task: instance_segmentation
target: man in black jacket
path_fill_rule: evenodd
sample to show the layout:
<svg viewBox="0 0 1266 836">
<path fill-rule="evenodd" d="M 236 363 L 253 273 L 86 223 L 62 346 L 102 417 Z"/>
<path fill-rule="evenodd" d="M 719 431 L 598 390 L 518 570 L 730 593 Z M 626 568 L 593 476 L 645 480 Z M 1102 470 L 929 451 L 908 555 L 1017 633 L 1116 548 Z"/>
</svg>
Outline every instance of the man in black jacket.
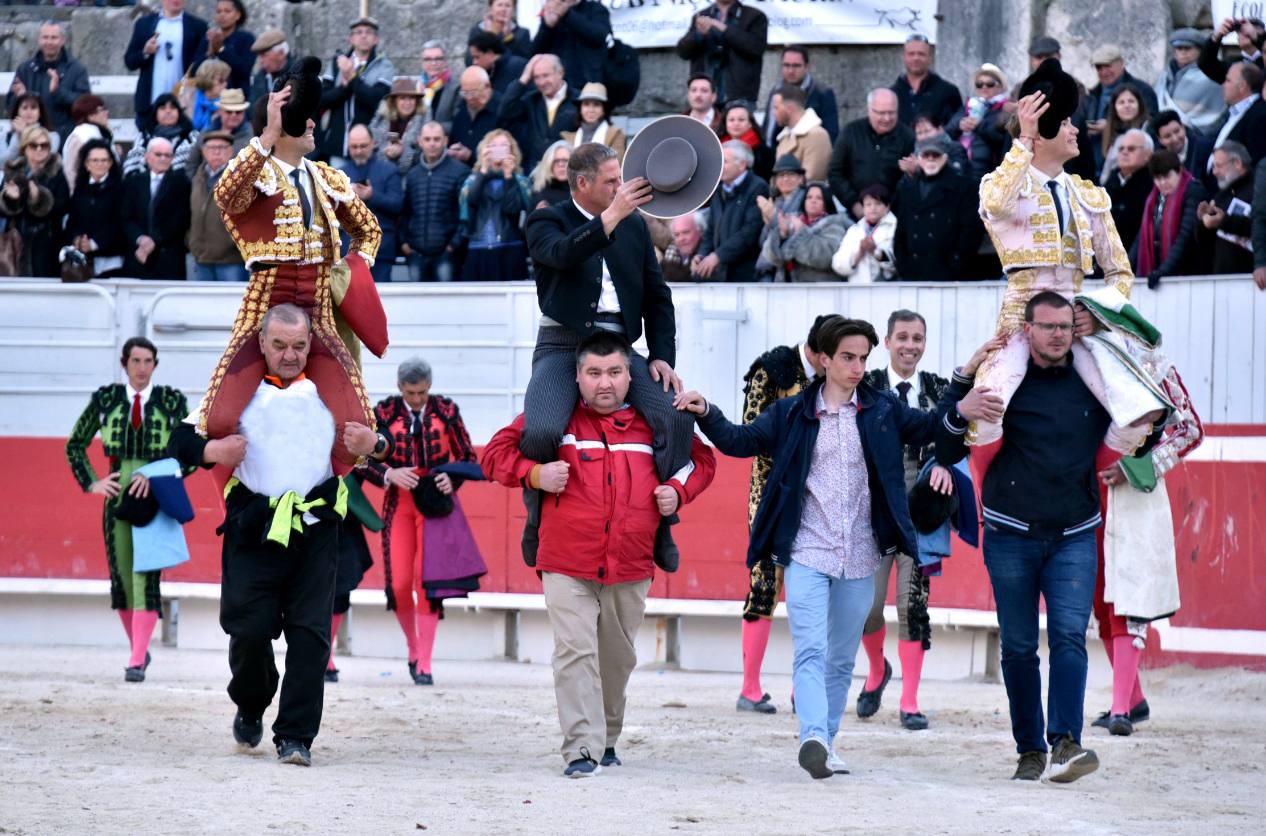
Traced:
<svg viewBox="0 0 1266 836">
<path fill-rule="evenodd" d="M 833 144 L 839 135 L 838 104 L 834 90 L 822 83 L 809 72 L 809 56 L 807 48 L 802 46 L 788 46 L 783 49 L 781 57 L 781 71 L 782 83 L 798 86 L 805 92 L 807 99 L 806 108 L 814 110 L 821 120 L 822 126 L 827 132 Z M 765 144 L 771 148 L 776 147 L 779 130 L 773 111 L 773 98 L 777 85 L 770 90 L 767 98 L 763 128 Z"/>
<path fill-rule="evenodd" d="M 519 78 L 506 88 L 498 115 L 498 125 L 511 131 L 521 147 L 523 156 L 522 167 L 526 172 L 534 167 L 549 146 L 560 138 L 563 131 L 575 131 L 579 125 L 579 106 L 576 100 L 576 91 L 566 82 L 563 64 L 557 56 L 550 54 L 537 54 L 529 61 Z"/>
<path fill-rule="evenodd" d="M 503 99 L 494 89 L 485 70 L 477 65 L 464 69 L 459 80 L 462 103 L 455 108 L 449 140 L 450 144 L 447 153 L 457 161 L 467 165 L 475 165 L 474 152 L 485 135 L 497 127 L 499 113 Z"/>
<path fill-rule="evenodd" d="M 764 224 L 757 198 L 769 196 L 768 184 L 750 170 L 754 160 L 750 147 L 740 140 L 730 140 L 723 145 L 724 161 L 720 185 L 710 203 L 708 230 L 692 265 L 692 273 L 701 281 L 751 282 L 755 280 L 755 264 L 760 251 L 760 233 Z"/>
<path fill-rule="evenodd" d="M 1096 460 L 1112 418 L 1073 368 L 1074 309 L 1068 300 L 1051 290 L 1036 294 L 1026 305 L 1024 331 L 1031 347 L 1027 373 L 1006 408 L 1002 445 L 984 476 L 981 494 L 985 530 L 983 548 L 1001 630 L 1003 676 L 1008 694 L 1013 735 L 1020 756 L 1013 780 L 1039 780 L 1047 769 L 1047 748 L 1052 745 L 1048 780 L 1069 783 L 1098 769 L 1098 756 L 1080 745 L 1087 666 L 1085 638 L 1094 595 L 1097 567 L 1096 530 L 1102 523 Z M 937 432 L 937 458 L 945 466 L 962 459 L 968 424 L 961 408 L 947 410 Z M 1048 717 L 1043 720 L 1038 617 L 1039 597 L 1045 600 L 1050 671 Z M 1160 427 L 1155 427 L 1140 452 L 1145 452 L 1159 439 Z M 1139 421 L 1158 421 L 1164 416 L 1159 410 Z M 971 376 L 956 373 L 952 390 Z"/>
<path fill-rule="evenodd" d="M 152 112 L 152 102 L 159 96 L 171 92 L 198 56 L 208 28 L 206 21 L 185 11 L 185 0 L 162 0 L 162 11 L 137 18 L 124 57 L 125 66 L 132 71 L 140 71 L 134 98 L 135 120 L 138 128 L 146 125 Z"/>
<path fill-rule="evenodd" d="M 1210 201 L 1202 202 L 1196 209 L 1201 223 L 1197 228 L 1196 241 L 1199 249 L 1205 252 L 1213 251 L 1207 271 L 1211 274 L 1224 274 L 1253 272 L 1255 251 L 1251 247 L 1252 225 L 1251 213 L 1254 196 L 1254 174 L 1247 150 L 1238 142 L 1228 141 L 1212 153 L 1213 172 L 1219 189 Z"/>
<path fill-rule="evenodd" d="M 372 18 L 365 17 L 352 22 L 349 35 L 350 49 L 335 55 L 322 79 L 321 112 L 329 118 L 318 148 L 320 157 L 337 168 L 348 155 L 347 133 L 354 124 L 370 124 L 381 101 L 390 90 L 395 74 L 393 63 L 377 49 L 379 42 L 379 24 Z"/>
<path fill-rule="evenodd" d="M 604 83 L 604 68 L 608 38 L 612 33 L 609 13 L 606 6 L 596 0 L 545 0 L 542 7 L 540 25 L 531 46 L 534 55 L 551 54 L 558 56 L 571 84 L 579 89 L 589 82 Z"/>
<path fill-rule="evenodd" d="M 893 193 L 902 173 L 899 166 L 900 160 L 913 152 L 915 141 L 913 130 L 898 121 L 899 99 L 889 88 L 877 88 L 867 95 L 867 117 L 846 124 L 835 144 L 829 168 L 829 180 L 832 191 L 856 221 L 862 217 L 860 194 L 868 186 L 880 184 Z"/>
<path fill-rule="evenodd" d="M 974 182 L 948 167 L 949 137 L 941 136 L 916 144 L 919 171 L 913 176 L 903 177 L 898 187 L 895 212 L 897 223 L 893 245 L 898 277 L 904 281 L 951 281 L 979 277 L 966 275 L 984 232 L 978 213 L 978 190 Z"/>
<path fill-rule="evenodd" d="M 572 200 L 534 211 L 528 218 L 526 232 L 542 318 L 524 405 L 525 422 L 521 446 L 526 456 L 539 461 L 551 461 L 577 400 L 574 351 L 581 338 L 599 329 L 619 332 L 634 343 L 645 327 L 649 359 L 634 354 L 630 358 L 630 402 L 649 423 L 655 435 L 655 461 L 660 478 L 666 481 L 689 462 L 694 420 L 673 408 L 669 389 L 682 390 L 675 369 L 675 318 L 671 291 L 663 279 L 644 220 L 635 209 L 651 199 L 650 184 L 641 177 L 621 184 L 620 162 L 611 148 L 590 142 L 574 149 L 567 168 Z M 656 562 L 673 572 L 676 556 L 664 524 L 656 545 Z M 534 532 L 525 530 L 525 559 L 535 560 Z"/>
<path fill-rule="evenodd" d="M 1254 64 L 1241 62 L 1230 67 L 1222 84 L 1223 97 L 1228 106 L 1226 117 L 1220 125 L 1214 143 L 1215 148 L 1222 147 L 1226 141 L 1234 141 L 1246 146 L 1253 163 L 1266 157 L 1266 101 L 1261 98 L 1265 73 Z"/>
<path fill-rule="evenodd" d="M 456 258 L 461 240 L 459 221 L 459 194 L 471 169 L 445 152 L 448 144 L 442 125 L 432 120 L 422 127 L 418 141 L 421 157 L 405 177 L 403 209 L 399 225 L 403 242 L 402 249 L 408 260 L 411 281 L 452 281 L 457 273 Z"/>
<path fill-rule="evenodd" d="M 1259 290 L 1266 290 L 1266 159 L 1258 163 L 1255 171 L 1251 223 L 1251 239 L 1253 244 L 1254 262 L 1253 278 Z"/>
<path fill-rule="evenodd" d="M 911 128 L 917 116 L 922 113 L 934 114 L 938 124 L 945 125 L 963 108 L 962 95 L 958 88 L 931 70 L 932 49 L 927 37 L 919 32 L 907 37 L 903 49 L 903 60 L 905 72 L 897 78 L 890 89 L 897 95 L 899 102 L 899 117 L 901 124 Z"/>
<path fill-rule="evenodd" d="M 152 138 L 146 148 L 147 170 L 133 174 L 125 181 L 122 211 L 126 253 L 123 275 L 146 279 L 185 280 L 186 235 L 189 229 L 191 214 L 191 185 L 183 171 L 172 168 L 172 144 L 166 139 Z"/>
<path fill-rule="evenodd" d="M 690 61 L 690 74 L 705 74 L 712 78 L 716 87 L 719 103 L 739 99 L 755 103 L 759 92 L 762 57 L 767 45 L 768 18 L 754 6 L 747 6 L 737 0 L 718 0 L 692 17 L 690 27 L 675 46 L 679 58 Z"/>
<path fill-rule="evenodd" d="M 491 32 L 480 30 L 470 36 L 467 48 L 471 66 L 480 67 L 487 73 L 492 90 L 498 93 L 502 92 L 521 74 L 528 60 L 516 54 L 506 52 L 504 40 Z"/>
<path fill-rule="evenodd" d="M 90 92 L 88 72 L 80 62 L 73 58 L 65 47 L 65 36 L 61 23 L 46 21 L 39 27 L 39 49 L 33 57 L 18 67 L 7 97 L 6 109 L 11 111 L 15 99 L 28 93 L 39 96 L 64 144 L 74 126 L 70 108 L 77 98 Z"/>
<path fill-rule="evenodd" d="M 1213 147 L 1212 138 L 1205 135 L 1184 125 L 1178 113 L 1172 110 L 1164 110 L 1152 120 L 1152 127 L 1156 132 L 1160 145 L 1176 154 L 1186 170 L 1205 185 L 1209 185 L 1208 162 Z"/>
<path fill-rule="evenodd" d="M 1104 187 L 1112 201 L 1112 217 L 1123 247 L 1129 251 L 1137 238 L 1146 202 L 1153 188 L 1152 178 L 1147 166 L 1155 144 L 1147 133 L 1139 129 L 1132 129 L 1121 136 L 1117 143 L 1118 155 L 1117 166 L 1113 168 Z"/>
</svg>

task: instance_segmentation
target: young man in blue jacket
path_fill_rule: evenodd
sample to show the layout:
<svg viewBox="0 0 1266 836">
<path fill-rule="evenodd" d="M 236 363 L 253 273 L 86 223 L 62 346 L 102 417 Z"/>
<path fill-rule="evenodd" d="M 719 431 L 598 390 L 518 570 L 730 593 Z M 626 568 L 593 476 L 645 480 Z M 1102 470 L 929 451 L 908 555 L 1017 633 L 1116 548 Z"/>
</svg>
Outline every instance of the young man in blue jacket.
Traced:
<svg viewBox="0 0 1266 836">
<path fill-rule="evenodd" d="M 676 405 L 696 414 L 699 427 L 723 454 L 740 457 L 770 455 L 774 464 L 750 531 L 748 567 L 764 561 L 783 565 L 788 614 L 794 645 L 793 679 L 800 730 L 799 764 L 816 779 L 849 771 L 833 749 L 851 681 L 853 665 L 874 594 L 873 576 L 886 553 L 917 553 L 915 530 L 910 518 L 904 478 L 903 444 L 924 445 L 933 441 L 942 410 L 955 401 L 966 415 L 984 414 L 985 398 L 969 391 L 971 376 L 994 340 L 977 352 L 965 368 L 966 374 L 946 394 L 936 412 L 924 412 L 862 381 L 868 356 L 879 340 L 873 327 L 865 321 L 833 317 L 819 328 L 818 344 L 825 357 L 825 374 L 797 395 L 780 400 L 749 425 L 734 425 L 695 391 L 678 395 Z M 934 479 L 934 488 L 948 494 L 953 487 L 948 477 Z M 1000 415 L 1000 400 L 987 405 Z"/>
</svg>

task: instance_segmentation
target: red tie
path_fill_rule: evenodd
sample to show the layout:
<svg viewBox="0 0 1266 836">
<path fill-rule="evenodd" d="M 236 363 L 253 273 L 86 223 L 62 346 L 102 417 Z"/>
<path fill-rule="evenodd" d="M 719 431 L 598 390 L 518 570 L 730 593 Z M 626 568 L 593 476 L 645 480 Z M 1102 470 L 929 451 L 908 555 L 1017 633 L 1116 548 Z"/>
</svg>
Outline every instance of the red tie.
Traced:
<svg viewBox="0 0 1266 836">
<path fill-rule="evenodd" d="M 140 394 L 135 394 L 132 406 L 130 419 L 131 425 L 134 429 L 140 429 L 142 421 Z"/>
</svg>

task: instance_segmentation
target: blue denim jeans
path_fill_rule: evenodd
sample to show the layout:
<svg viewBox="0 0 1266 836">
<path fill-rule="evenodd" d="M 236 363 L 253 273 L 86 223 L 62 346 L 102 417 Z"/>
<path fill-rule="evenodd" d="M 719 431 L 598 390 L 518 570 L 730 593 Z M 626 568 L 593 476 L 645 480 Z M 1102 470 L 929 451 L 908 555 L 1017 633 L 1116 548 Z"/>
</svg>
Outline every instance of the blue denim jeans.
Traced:
<svg viewBox="0 0 1266 836">
<path fill-rule="evenodd" d="M 1097 568 L 1096 538 L 1094 529 L 1067 538 L 1043 539 L 987 525 L 983 548 L 985 564 L 991 580 L 1001 632 L 1001 661 L 1017 752 L 1046 751 L 1047 743 L 1067 734 L 1080 742 L 1087 671 L 1086 631 L 1093 602 Z M 1048 718 L 1044 724 L 1039 648 L 1039 596 L 1046 602 L 1049 659 Z"/>
<path fill-rule="evenodd" d="M 784 579 L 788 617 L 794 645 L 793 680 L 796 712 L 800 725 L 800 741 L 817 736 L 831 746 L 838 732 L 852 678 L 853 669 L 864 626 L 875 594 L 873 576 L 856 579 L 834 578 L 793 561 L 786 568 Z"/>
<path fill-rule="evenodd" d="M 407 256 L 409 269 L 410 281 L 420 282 L 425 281 L 452 282 L 455 277 L 455 266 L 452 254 L 446 250 L 439 253 L 428 255 L 414 251 Z"/>
<path fill-rule="evenodd" d="M 244 264 L 200 264 L 195 264 L 195 280 L 200 281 L 245 282 L 250 278 Z"/>
</svg>

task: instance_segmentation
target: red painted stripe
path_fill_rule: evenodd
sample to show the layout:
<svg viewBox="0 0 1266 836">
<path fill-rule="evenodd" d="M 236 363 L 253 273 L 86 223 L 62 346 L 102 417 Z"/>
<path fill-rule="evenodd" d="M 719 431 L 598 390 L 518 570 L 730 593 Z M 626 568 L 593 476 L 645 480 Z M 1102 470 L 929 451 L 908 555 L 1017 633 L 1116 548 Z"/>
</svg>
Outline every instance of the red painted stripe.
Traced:
<svg viewBox="0 0 1266 836">
<path fill-rule="evenodd" d="M 1220 437 L 1233 436 L 1261 436 L 1266 435 L 1266 424 L 1204 424 L 1203 428 L 1206 436 L 1216 436 Z"/>
</svg>

